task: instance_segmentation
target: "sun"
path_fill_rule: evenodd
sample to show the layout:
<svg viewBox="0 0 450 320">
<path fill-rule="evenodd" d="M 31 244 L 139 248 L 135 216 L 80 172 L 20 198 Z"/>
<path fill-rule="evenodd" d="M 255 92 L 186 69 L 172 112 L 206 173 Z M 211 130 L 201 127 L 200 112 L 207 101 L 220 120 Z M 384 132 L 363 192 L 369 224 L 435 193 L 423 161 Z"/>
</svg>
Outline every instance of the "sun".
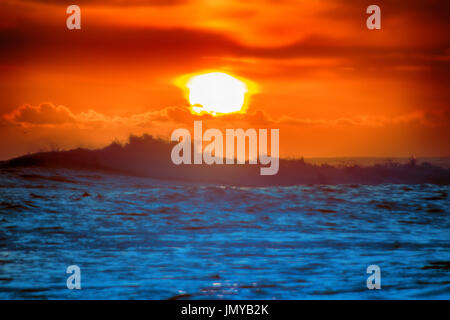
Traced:
<svg viewBox="0 0 450 320">
<path fill-rule="evenodd" d="M 241 113 L 245 112 L 248 101 L 251 94 L 256 92 L 256 86 L 248 80 L 241 78 L 222 72 L 207 72 L 198 74 L 182 76 L 174 82 L 185 91 L 186 98 L 190 101 L 191 112 L 198 114 L 207 113 L 216 116 L 232 113 Z"/>
<path fill-rule="evenodd" d="M 223 113 L 224 114 L 240 111 L 243 106 L 246 94 L 248 90 L 245 83 L 227 74 L 218 72 L 213 72 L 192 77 L 187 84 L 187 88 L 189 89 L 189 101 L 195 111 L 199 112 L 204 111 L 217 114 Z"/>
</svg>

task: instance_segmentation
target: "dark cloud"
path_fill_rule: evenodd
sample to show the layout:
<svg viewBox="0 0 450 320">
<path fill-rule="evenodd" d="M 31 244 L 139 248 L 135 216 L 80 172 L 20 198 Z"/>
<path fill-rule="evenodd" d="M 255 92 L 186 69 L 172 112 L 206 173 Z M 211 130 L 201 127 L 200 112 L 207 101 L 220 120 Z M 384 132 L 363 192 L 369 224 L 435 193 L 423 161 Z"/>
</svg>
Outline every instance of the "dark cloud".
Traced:
<svg viewBox="0 0 450 320">
<path fill-rule="evenodd" d="M 75 122 L 75 117 L 69 109 L 63 106 L 56 106 L 50 103 L 44 103 L 37 106 L 24 105 L 3 116 L 3 120 L 16 125 L 24 124 L 47 125 L 58 125 Z"/>
<path fill-rule="evenodd" d="M 450 30 L 448 15 L 450 8 L 450 1 L 430 0 L 431 1 L 413 0 L 407 2 L 390 0 L 376 2 L 382 9 L 382 20 L 385 15 L 396 18 L 415 17 L 401 26 L 415 30 L 433 25 L 433 32 L 429 38 L 440 37 L 440 41 L 432 46 L 420 44 L 416 37 L 423 37 L 422 41 L 427 41 L 423 34 L 405 34 L 405 38 L 411 37 L 410 43 L 403 41 L 397 45 L 384 39 L 396 31 L 383 26 L 384 36 L 372 43 L 356 38 L 340 39 L 305 33 L 305 37 L 288 45 L 280 46 L 272 46 L 268 43 L 262 47 L 243 45 L 232 38 L 232 29 L 223 33 L 187 28 L 175 28 L 167 29 L 151 27 L 145 28 L 133 27 L 96 26 L 94 21 L 83 22 L 83 28 L 79 31 L 68 31 L 63 22 L 58 26 L 44 22 L 20 21 L 13 23 L 14 27 L 0 28 L 0 56 L 3 61 L 22 59 L 30 61 L 48 60 L 49 58 L 68 59 L 78 57 L 83 61 L 97 61 L 113 59 L 127 61 L 179 61 L 213 56 L 270 58 L 275 59 L 287 59 L 299 57 L 346 57 L 350 60 L 363 59 L 366 64 L 376 65 L 377 61 L 386 65 L 420 65 L 424 59 L 435 60 L 439 57 L 449 58 L 450 50 L 450 39 L 446 36 Z M 341 16 L 346 20 L 359 22 L 366 20 L 365 9 L 370 3 L 365 0 L 348 1 L 342 0 L 329 0 L 330 20 Z M 188 0 L 80 0 L 78 4 L 131 5 L 141 4 L 150 5 L 172 5 L 190 1 Z M 55 3 L 66 4 L 71 2 L 56 0 L 26 0 L 41 3 Z M 302 5 L 290 0 L 280 2 L 298 7 Z M 267 1 L 273 6 L 276 2 Z"/>
<path fill-rule="evenodd" d="M 376 1 L 358 0 L 354 0 L 350 1 L 346 0 L 328 0 L 327 3 L 329 3 L 332 9 L 328 13 L 338 18 L 350 19 L 354 18 L 361 17 L 361 12 L 365 12 L 365 9 L 370 5 L 375 4 L 379 6 L 383 17 L 392 18 L 397 18 L 402 16 L 413 17 L 421 19 L 430 19 L 434 21 L 439 20 L 446 23 L 448 20 L 448 14 L 450 11 L 450 2 L 446 0 L 411 0 L 407 1 L 393 0 L 380 0 Z M 417 20 L 412 20 L 411 24 L 417 23 Z"/>
<path fill-rule="evenodd" d="M 359 44 L 351 41 L 345 42 L 325 37 L 311 36 L 289 45 L 273 47 L 253 47 L 243 45 L 222 34 L 200 30 L 144 28 L 115 28 L 87 27 L 79 32 L 73 32 L 60 28 L 37 26 L 27 26 L 14 29 L 0 29 L 0 57 L 3 63 L 17 63 L 22 62 L 43 63 L 74 62 L 79 64 L 91 62 L 96 64 L 120 62 L 126 65 L 135 63 L 154 64 L 187 64 L 199 59 L 211 57 L 246 57 L 284 60 L 301 57 L 326 58 L 345 58 L 354 65 L 385 66 L 424 66 L 436 64 L 441 68 L 447 68 L 449 60 L 450 40 L 430 48 L 417 45 L 375 45 Z"/>
<path fill-rule="evenodd" d="M 430 34 L 430 38 L 441 35 L 440 40 L 432 45 L 424 45 L 418 37 L 423 37 L 422 41 L 427 41 L 425 35 L 406 34 L 415 41 L 385 42 L 386 35 L 382 41 L 367 42 L 358 38 L 338 39 L 318 34 L 312 35 L 305 32 L 305 37 L 287 45 L 281 46 L 272 46 L 268 43 L 262 47 L 251 46 L 240 43 L 233 38 L 231 29 L 222 33 L 197 29 L 177 28 L 133 27 L 96 25 L 94 21 L 85 21 L 81 31 L 68 31 L 62 19 L 61 25 L 53 25 L 44 21 L 16 21 L 3 28 L 0 24 L 0 60 L 2 64 L 65 65 L 76 64 L 80 66 L 97 65 L 117 65 L 118 69 L 134 64 L 170 68 L 174 66 L 193 66 L 208 59 L 218 60 L 222 57 L 271 59 L 284 60 L 298 58 L 342 58 L 346 60 L 344 67 L 353 67 L 365 70 L 369 68 L 395 73 L 413 71 L 426 77 L 428 81 L 449 81 L 450 41 L 447 36 L 450 25 L 447 18 L 450 7 L 450 1 L 424 1 L 414 0 L 406 2 L 387 0 L 376 3 L 382 8 L 382 16 L 416 17 L 409 22 L 414 30 L 436 23 L 440 29 Z M 359 23 L 365 19 L 365 8 L 370 4 L 364 0 L 349 1 L 339 0 L 330 0 L 330 20 L 340 16 Z M 163 4 L 172 5 L 185 2 L 181 0 L 162 1 L 139 0 L 129 1 L 83 0 L 78 4 L 105 4 L 134 5 L 139 4 L 154 5 Z M 287 0 L 281 2 L 294 6 L 301 6 L 293 1 Z M 382 29 L 387 36 L 396 30 Z M 286 77 L 293 73 L 288 70 L 281 70 Z M 51 3 L 69 3 L 65 1 L 50 0 Z M 49 3 L 49 1 L 27 0 L 42 3 Z M 268 1 L 272 6 L 277 3 Z"/>
<path fill-rule="evenodd" d="M 423 126 L 449 126 L 450 112 L 446 109 L 442 111 L 418 111 L 394 117 L 356 116 L 350 118 L 322 119 L 299 118 L 283 115 L 275 120 L 263 110 L 255 110 L 245 113 L 234 113 L 217 117 L 207 114 L 200 115 L 191 113 L 188 107 L 177 106 L 167 107 L 160 110 L 135 114 L 125 117 L 117 116 L 111 117 L 92 110 L 75 114 L 68 108 L 64 106 L 57 106 L 51 103 L 43 103 L 37 106 L 23 105 L 4 115 L 0 119 L 0 125 L 13 125 L 26 127 L 31 126 L 60 126 L 74 125 L 94 128 L 114 126 L 151 128 L 155 123 L 192 126 L 193 121 L 200 120 L 218 127 L 240 126 L 261 128 L 283 126 L 359 126 L 378 127 L 387 125 L 412 124 Z"/>
<path fill-rule="evenodd" d="M 60 28 L 44 26 L 26 26 L 16 29 L 0 29 L 0 56 L 3 61 L 16 61 L 45 62 L 72 61 L 77 63 L 92 61 L 98 63 L 109 62 L 115 60 L 125 64 L 145 62 L 149 64 L 165 61 L 169 63 L 188 61 L 190 59 L 206 56 L 239 54 L 243 49 L 235 42 L 223 35 L 199 30 L 173 29 L 143 28 L 118 28 L 86 27 L 79 32 L 71 32 L 64 27 Z"/>
</svg>

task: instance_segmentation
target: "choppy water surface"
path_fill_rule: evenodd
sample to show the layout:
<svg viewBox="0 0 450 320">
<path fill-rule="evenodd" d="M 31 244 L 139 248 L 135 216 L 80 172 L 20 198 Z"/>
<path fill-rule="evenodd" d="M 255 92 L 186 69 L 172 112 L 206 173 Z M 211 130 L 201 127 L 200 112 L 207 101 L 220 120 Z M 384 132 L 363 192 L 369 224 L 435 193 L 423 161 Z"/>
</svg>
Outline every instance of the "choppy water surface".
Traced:
<svg viewBox="0 0 450 320">
<path fill-rule="evenodd" d="M 100 299 L 164 299 L 180 297 L 196 299 L 217 298 L 244 299 L 361 299 L 377 298 L 450 299 L 449 187 L 434 185 L 320 185 L 285 187 L 250 188 L 172 183 L 131 177 L 74 171 L 35 171 L 7 171 L 0 173 L 0 298 Z M 82 290 L 68 290 L 66 286 L 66 267 L 73 264 L 79 265 L 82 275 Z M 367 290 L 366 285 L 366 268 L 373 263 L 381 267 L 381 290 Z"/>
</svg>

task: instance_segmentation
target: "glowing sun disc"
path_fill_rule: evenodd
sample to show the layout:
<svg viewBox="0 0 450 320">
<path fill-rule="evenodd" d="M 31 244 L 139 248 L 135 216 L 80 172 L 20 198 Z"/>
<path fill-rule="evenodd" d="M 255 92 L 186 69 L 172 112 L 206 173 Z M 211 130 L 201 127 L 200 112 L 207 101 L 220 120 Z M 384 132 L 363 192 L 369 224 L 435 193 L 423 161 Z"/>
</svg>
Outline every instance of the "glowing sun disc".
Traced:
<svg viewBox="0 0 450 320">
<path fill-rule="evenodd" d="M 205 112 L 214 115 L 218 115 L 239 112 L 245 112 L 245 107 L 250 93 L 255 93 L 255 86 L 249 81 L 221 72 L 209 72 L 193 75 L 186 75 L 177 80 L 176 84 L 185 90 L 186 95 L 190 103 L 192 112 L 195 113 L 201 113 Z"/>
</svg>

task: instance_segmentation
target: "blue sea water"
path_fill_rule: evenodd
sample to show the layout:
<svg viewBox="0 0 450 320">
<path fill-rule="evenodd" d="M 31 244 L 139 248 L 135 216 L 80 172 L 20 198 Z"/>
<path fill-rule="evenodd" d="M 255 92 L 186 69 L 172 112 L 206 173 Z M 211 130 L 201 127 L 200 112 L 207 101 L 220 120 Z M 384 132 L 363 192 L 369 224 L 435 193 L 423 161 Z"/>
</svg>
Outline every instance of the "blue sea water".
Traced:
<svg viewBox="0 0 450 320">
<path fill-rule="evenodd" d="M 450 214 L 449 186 L 429 185 L 303 185 L 299 186 L 254 188 L 169 182 L 105 173 L 69 170 L 29 170 L 11 169 L 0 172 L 0 299 L 164 299 L 175 298 L 198 299 L 450 299 Z M 66 286 L 66 267 L 77 264 L 81 269 L 81 290 L 69 290 Z M 378 265 L 381 270 L 381 290 L 367 290 L 368 265 Z"/>
</svg>

